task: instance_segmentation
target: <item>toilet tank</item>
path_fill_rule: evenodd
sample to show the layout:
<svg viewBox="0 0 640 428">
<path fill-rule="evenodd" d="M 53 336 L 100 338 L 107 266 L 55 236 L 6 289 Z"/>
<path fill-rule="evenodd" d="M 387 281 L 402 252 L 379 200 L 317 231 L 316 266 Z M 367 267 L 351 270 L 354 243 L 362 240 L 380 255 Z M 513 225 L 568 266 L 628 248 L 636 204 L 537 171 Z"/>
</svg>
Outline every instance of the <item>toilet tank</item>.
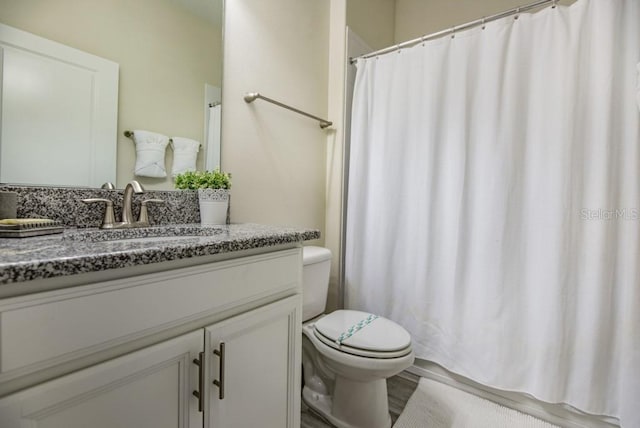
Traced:
<svg viewBox="0 0 640 428">
<path fill-rule="evenodd" d="M 303 248 L 303 320 L 306 321 L 323 313 L 326 305 L 329 282 L 331 259 L 331 254 L 330 250 L 320 247 L 308 246 Z"/>
</svg>

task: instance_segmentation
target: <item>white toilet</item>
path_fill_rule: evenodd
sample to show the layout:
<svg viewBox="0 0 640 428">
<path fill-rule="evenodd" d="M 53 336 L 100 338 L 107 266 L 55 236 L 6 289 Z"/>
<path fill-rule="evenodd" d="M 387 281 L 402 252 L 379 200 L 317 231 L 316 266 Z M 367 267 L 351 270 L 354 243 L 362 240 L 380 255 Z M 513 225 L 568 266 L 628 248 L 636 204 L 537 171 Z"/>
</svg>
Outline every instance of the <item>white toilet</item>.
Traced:
<svg viewBox="0 0 640 428">
<path fill-rule="evenodd" d="M 303 247 L 303 347 L 302 352 L 304 387 L 302 394 L 304 402 L 338 428 L 389 428 L 391 424 L 388 406 L 386 379 L 411 366 L 414 360 L 410 335 L 405 329 L 390 320 L 368 313 L 350 310 L 340 310 L 324 315 L 330 272 L 331 253 L 328 249 L 317 247 Z"/>
</svg>

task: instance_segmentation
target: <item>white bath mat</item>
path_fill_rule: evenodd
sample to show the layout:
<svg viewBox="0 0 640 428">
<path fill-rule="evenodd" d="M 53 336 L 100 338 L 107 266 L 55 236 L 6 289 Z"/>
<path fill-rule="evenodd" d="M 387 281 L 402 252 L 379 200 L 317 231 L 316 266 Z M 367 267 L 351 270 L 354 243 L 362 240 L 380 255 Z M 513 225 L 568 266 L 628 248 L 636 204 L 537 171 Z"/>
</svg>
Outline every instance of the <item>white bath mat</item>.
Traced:
<svg viewBox="0 0 640 428">
<path fill-rule="evenodd" d="M 525 414 L 429 379 L 421 378 L 419 384 L 393 428 L 559 428 L 557 426 Z"/>
</svg>

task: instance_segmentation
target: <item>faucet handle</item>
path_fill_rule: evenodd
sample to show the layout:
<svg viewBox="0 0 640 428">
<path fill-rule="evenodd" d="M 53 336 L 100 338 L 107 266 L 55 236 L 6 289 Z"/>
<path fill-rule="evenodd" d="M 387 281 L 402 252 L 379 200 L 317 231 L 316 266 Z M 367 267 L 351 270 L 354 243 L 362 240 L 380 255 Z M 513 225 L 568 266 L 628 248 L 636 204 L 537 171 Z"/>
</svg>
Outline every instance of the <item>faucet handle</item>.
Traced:
<svg viewBox="0 0 640 428">
<path fill-rule="evenodd" d="M 105 212 L 102 224 L 101 224 L 100 228 L 112 228 L 115 223 L 115 219 L 113 207 L 113 201 L 108 199 L 98 198 L 88 198 L 81 201 L 88 204 L 91 203 L 97 203 L 101 202 L 106 204 Z"/>
<path fill-rule="evenodd" d="M 147 206 L 150 202 L 151 203 L 163 204 L 165 201 L 161 199 L 146 199 L 148 200 L 143 200 L 141 203 L 140 213 L 138 223 L 138 225 L 144 226 L 148 226 L 149 224 L 148 211 Z"/>
</svg>

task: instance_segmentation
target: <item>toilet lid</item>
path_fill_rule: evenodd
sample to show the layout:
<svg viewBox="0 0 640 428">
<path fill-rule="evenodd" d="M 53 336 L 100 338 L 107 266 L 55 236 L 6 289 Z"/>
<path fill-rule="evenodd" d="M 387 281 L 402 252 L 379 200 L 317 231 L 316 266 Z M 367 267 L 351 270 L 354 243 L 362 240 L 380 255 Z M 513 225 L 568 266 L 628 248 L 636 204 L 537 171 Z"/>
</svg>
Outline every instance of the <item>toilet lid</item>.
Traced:
<svg viewBox="0 0 640 428">
<path fill-rule="evenodd" d="M 402 327 L 391 320 L 364 312 L 352 310 L 338 310 L 323 317 L 315 323 L 315 330 L 318 338 L 328 345 L 340 350 L 358 355 L 377 357 L 386 357 L 378 354 L 388 353 L 393 355 L 386 355 L 387 359 L 405 355 L 410 351 L 411 339 L 409 333 Z"/>
</svg>

